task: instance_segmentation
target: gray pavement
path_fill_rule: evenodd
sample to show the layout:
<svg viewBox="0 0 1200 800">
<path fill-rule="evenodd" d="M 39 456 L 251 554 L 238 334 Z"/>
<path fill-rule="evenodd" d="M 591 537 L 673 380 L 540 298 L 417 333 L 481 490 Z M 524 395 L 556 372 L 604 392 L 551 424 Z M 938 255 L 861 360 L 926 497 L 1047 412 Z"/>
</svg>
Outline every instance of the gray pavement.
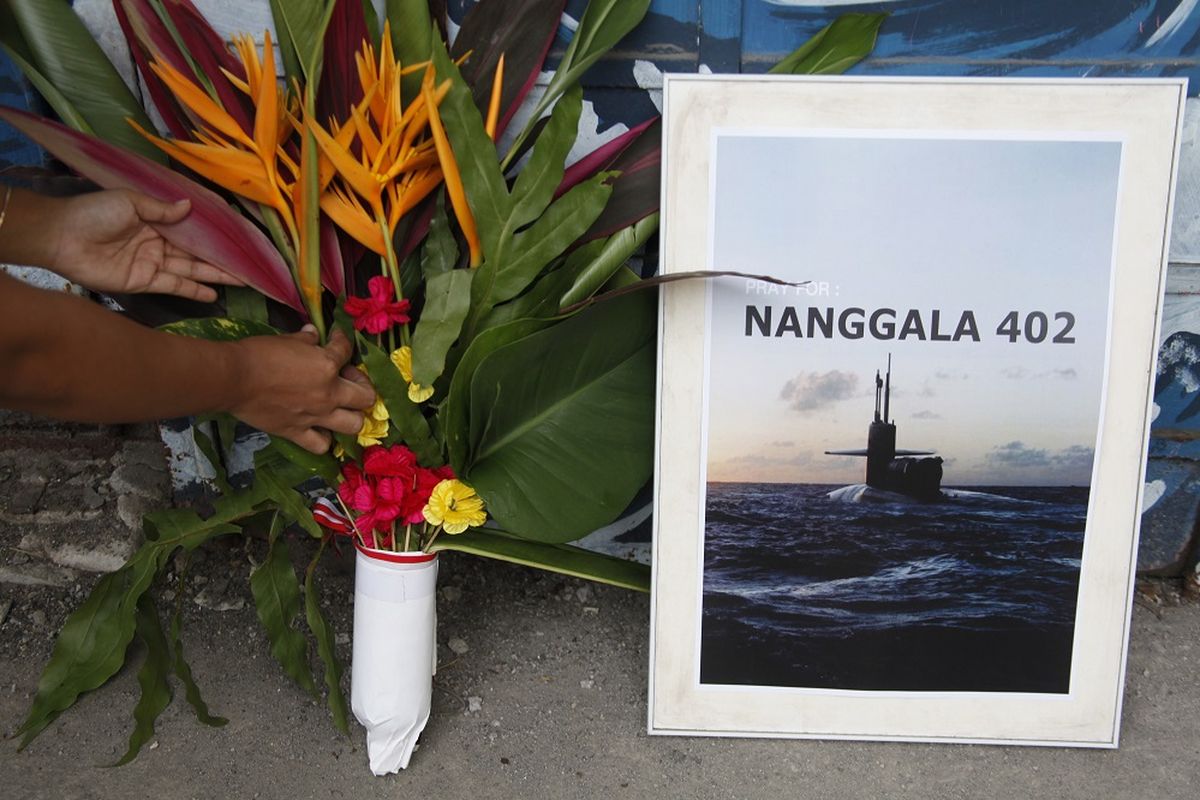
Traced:
<svg viewBox="0 0 1200 800">
<path fill-rule="evenodd" d="M 185 595 L 185 645 L 196 677 L 212 710 L 231 719 L 223 729 L 199 725 L 180 695 L 160 719 L 154 743 L 130 766 L 104 769 L 123 753 L 137 691 L 135 670 L 126 669 L 109 686 L 85 698 L 22 753 L 11 740 L 0 743 L 0 798 L 323 798 L 327 797 L 546 798 L 1191 798 L 1200 774 L 1200 607 L 1170 583 L 1144 585 L 1135 606 L 1120 748 L 1116 751 L 992 746 L 649 737 L 645 733 L 649 598 L 642 595 L 456 554 L 443 556 L 439 598 L 439 658 L 432 717 L 407 772 L 377 779 L 368 772 L 361 728 L 344 737 L 336 732 L 323 705 L 289 682 L 271 657 L 244 580 L 263 543 L 230 539 L 215 543 L 200 553 Z M 10 732 L 21 722 L 60 622 L 97 577 L 93 573 L 53 564 L 46 552 L 30 553 L 28 536 L 45 526 L 63 542 L 86 540 L 105 520 L 123 536 L 111 481 L 136 452 L 145 458 L 149 439 L 136 432 L 73 428 L 61 438 L 51 429 L 42 438 L 36 468 L 16 466 L 0 499 L 0 567 L 9 571 L 0 588 L 0 729 Z M 349 663 L 352 575 L 348 560 L 324 565 L 321 588 L 344 662 Z M 16 508 L 11 491 L 41 480 L 49 487 L 88 485 L 103 501 L 91 509 Z M 18 584 L 12 580 L 42 562 L 64 571 L 57 585 Z M 166 500 L 161 473 L 142 469 L 142 494 Z M 93 444 L 114 435 L 117 443 L 91 449 L 66 445 L 89 435 Z M 298 563 L 310 556 L 312 544 L 297 538 L 293 550 Z M 19 443 L 0 442 L 8 466 Z M 168 580 L 159 597 L 169 600 L 177 585 Z"/>
</svg>

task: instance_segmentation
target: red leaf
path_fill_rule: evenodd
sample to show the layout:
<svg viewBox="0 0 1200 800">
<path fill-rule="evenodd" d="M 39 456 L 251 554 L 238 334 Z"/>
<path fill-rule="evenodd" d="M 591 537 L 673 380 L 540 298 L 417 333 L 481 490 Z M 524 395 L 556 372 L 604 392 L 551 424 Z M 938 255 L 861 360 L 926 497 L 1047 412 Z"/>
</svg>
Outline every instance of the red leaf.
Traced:
<svg viewBox="0 0 1200 800">
<path fill-rule="evenodd" d="M 121 28 L 142 79 L 159 114 L 174 137 L 186 139 L 189 135 L 186 115 L 158 77 L 149 67 L 152 50 L 148 44 L 152 36 L 144 19 L 145 3 L 137 0 L 115 0 L 113 6 Z M 153 17 L 154 23 L 158 22 L 157 17 Z"/>
<path fill-rule="evenodd" d="M 322 284 L 336 296 L 340 297 L 346 293 L 346 280 L 342 249 L 336 226 L 326 216 L 322 215 L 320 223 L 320 255 Z"/>
<path fill-rule="evenodd" d="M 316 103 L 319 121 L 332 117 L 342 122 L 349 117 L 351 108 L 361 100 L 363 93 L 355 65 L 355 53 L 361 49 L 368 36 L 362 0 L 335 0 L 336 4 L 325 33 L 323 67 Z"/>
<path fill-rule="evenodd" d="M 655 117 L 642 123 L 599 147 L 565 170 L 563 179 L 555 193 L 555 198 L 559 197 L 571 188 L 603 170 L 610 169 L 615 160 L 648 128 L 659 119 Z M 626 165 L 627 170 L 635 165 Z"/>
<path fill-rule="evenodd" d="M 0 106 L 0 118 L 16 128 L 80 174 L 105 188 L 124 188 L 139 191 L 169 202 L 185 198 L 191 200 L 191 212 L 182 222 L 155 228 L 171 243 L 237 276 L 262 293 L 303 313 L 303 305 L 285 262 L 266 236 L 244 217 L 234 211 L 216 194 L 168 168 L 91 136 L 79 133 L 59 124 L 16 109 Z"/>
<path fill-rule="evenodd" d="M 455 40 L 452 55 L 457 58 L 468 52 L 473 53 L 463 67 L 463 76 L 472 89 L 476 107 L 486 109 L 490 98 L 492 79 L 499 57 L 503 52 L 506 64 L 503 84 L 498 135 L 504 131 L 524 99 L 534 85 L 555 37 L 565 6 L 565 0 L 483 0 L 469 11 Z"/>
<path fill-rule="evenodd" d="M 253 103 L 231 83 L 221 71 L 222 67 L 243 82 L 247 78 L 243 65 L 229 50 L 225 41 L 211 26 L 190 0 L 161 0 L 173 22 L 187 51 L 195 61 L 199 71 L 207 77 L 217 94 L 220 104 L 239 124 L 250 135 L 253 131 Z M 190 76 L 192 72 L 188 70 L 183 73 Z"/>
</svg>

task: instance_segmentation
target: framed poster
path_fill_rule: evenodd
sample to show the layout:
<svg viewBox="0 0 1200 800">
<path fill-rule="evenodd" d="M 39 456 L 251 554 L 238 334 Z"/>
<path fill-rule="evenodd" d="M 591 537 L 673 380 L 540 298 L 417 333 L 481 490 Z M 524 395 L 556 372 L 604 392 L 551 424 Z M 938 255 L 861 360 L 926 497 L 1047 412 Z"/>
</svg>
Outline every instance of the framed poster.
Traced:
<svg viewBox="0 0 1200 800">
<path fill-rule="evenodd" d="M 1185 91 L 1181 80 L 810 79 L 730 76 L 669 76 L 665 89 L 662 271 L 730 270 L 782 280 L 727 277 L 667 283 L 662 292 L 649 727 L 651 733 L 882 739 L 1116 746 L 1170 205 Z"/>
</svg>

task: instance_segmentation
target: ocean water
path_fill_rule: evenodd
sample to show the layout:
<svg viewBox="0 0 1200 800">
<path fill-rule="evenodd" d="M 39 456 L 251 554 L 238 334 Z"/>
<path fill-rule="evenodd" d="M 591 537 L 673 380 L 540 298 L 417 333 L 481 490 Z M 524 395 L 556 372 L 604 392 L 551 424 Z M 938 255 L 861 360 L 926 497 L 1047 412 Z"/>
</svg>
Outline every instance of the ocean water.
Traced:
<svg viewBox="0 0 1200 800">
<path fill-rule="evenodd" d="M 946 489 L 944 502 L 922 503 L 862 486 L 709 483 L 707 488 L 700 683 L 897 691 L 993 691 L 1063 693 L 1069 691 L 1071 650 L 1088 495 L 1087 487 L 1001 487 Z"/>
</svg>

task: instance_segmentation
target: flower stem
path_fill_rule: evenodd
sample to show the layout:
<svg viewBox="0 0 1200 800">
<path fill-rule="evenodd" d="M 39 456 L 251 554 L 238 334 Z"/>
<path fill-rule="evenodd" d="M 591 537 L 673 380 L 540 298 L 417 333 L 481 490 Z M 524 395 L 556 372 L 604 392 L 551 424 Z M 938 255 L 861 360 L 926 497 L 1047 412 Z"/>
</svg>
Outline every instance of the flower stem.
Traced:
<svg viewBox="0 0 1200 800">
<path fill-rule="evenodd" d="M 410 523 L 406 525 L 405 533 L 404 552 L 409 552 L 410 543 L 411 529 L 412 527 Z"/>
<path fill-rule="evenodd" d="M 433 532 L 429 539 L 426 542 L 423 548 L 423 552 L 429 552 L 430 548 L 436 539 L 438 535 L 442 530 L 442 528 L 438 526 Z"/>
</svg>

